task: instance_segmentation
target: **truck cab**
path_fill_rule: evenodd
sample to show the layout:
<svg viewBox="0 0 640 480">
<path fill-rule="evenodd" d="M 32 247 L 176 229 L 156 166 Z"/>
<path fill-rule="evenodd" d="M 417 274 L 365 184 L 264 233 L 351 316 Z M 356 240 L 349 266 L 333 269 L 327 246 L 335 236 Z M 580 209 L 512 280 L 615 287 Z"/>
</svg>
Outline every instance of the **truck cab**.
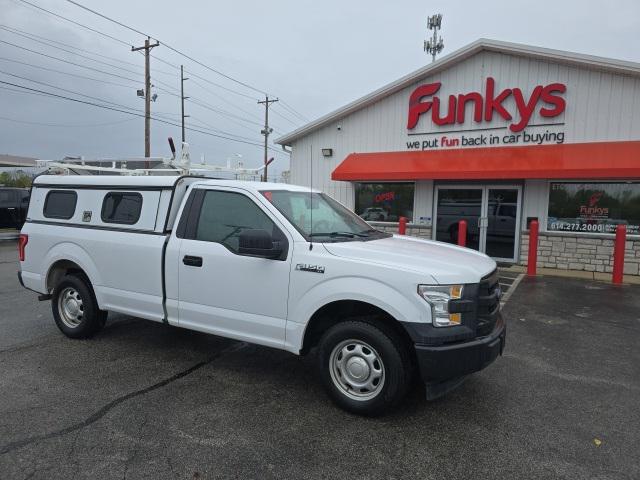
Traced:
<svg viewBox="0 0 640 480">
<path fill-rule="evenodd" d="M 59 329 L 70 338 L 84 338 L 100 331 L 110 310 L 171 325 L 281 349 L 300 355 L 315 353 L 319 374 L 330 397 L 343 408 L 359 414 L 378 415 L 401 403 L 417 374 L 426 385 L 428 398 L 444 394 L 468 375 L 485 367 L 503 352 L 506 330 L 500 311 L 500 291 L 495 262 L 482 253 L 444 243 L 382 233 L 323 192 L 290 185 L 178 177 L 40 176 L 35 180 L 29 214 L 20 238 L 20 283 L 52 302 L 52 312 Z"/>
</svg>

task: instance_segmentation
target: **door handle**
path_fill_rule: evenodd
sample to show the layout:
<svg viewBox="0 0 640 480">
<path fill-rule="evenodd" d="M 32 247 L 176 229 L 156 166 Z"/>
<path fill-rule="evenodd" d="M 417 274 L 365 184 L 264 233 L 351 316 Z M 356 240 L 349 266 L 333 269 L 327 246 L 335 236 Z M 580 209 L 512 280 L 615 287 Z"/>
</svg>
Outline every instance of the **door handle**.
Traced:
<svg viewBox="0 0 640 480">
<path fill-rule="evenodd" d="M 202 257 L 196 256 L 185 255 L 183 259 L 183 263 L 188 266 L 201 267 L 202 267 L 203 263 L 203 261 Z"/>
</svg>

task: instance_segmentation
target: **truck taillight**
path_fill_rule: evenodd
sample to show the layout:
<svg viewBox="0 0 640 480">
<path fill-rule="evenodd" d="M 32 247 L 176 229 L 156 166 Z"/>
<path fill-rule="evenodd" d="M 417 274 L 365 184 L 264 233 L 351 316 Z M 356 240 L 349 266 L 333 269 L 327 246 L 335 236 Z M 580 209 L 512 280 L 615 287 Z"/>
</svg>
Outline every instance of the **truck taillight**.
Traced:
<svg viewBox="0 0 640 480">
<path fill-rule="evenodd" d="M 20 234 L 18 243 L 19 259 L 21 262 L 25 260 L 25 248 L 28 242 L 28 235 L 26 234 Z"/>
</svg>

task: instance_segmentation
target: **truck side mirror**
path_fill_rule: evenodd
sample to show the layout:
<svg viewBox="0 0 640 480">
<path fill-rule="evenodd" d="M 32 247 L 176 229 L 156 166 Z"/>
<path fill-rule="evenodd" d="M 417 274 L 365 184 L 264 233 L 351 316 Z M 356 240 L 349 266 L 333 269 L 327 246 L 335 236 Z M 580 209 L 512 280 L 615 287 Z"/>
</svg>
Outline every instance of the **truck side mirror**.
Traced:
<svg viewBox="0 0 640 480">
<path fill-rule="evenodd" d="M 239 254 L 244 255 L 272 259 L 278 258 L 282 253 L 282 249 L 278 244 L 274 243 L 272 235 L 266 231 L 261 229 L 248 229 L 240 233 L 239 238 Z"/>
</svg>

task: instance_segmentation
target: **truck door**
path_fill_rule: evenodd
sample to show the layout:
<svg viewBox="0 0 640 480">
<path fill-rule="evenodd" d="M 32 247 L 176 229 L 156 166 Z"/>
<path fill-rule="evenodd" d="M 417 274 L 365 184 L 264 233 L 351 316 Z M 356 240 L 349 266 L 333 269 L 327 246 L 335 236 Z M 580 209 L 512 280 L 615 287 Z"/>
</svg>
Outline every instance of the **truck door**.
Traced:
<svg viewBox="0 0 640 480">
<path fill-rule="evenodd" d="M 179 325 L 184 327 L 271 346 L 281 347 L 285 338 L 292 240 L 286 231 L 250 193 L 240 189 L 216 187 L 211 189 L 197 189 L 192 192 L 194 196 L 179 249 L 178 267 L 179 287 Z M 262 229 L 272 234 L 286 249 L 278 260 L 239 255 L 239 236 L 245 229 Z"/>
</svg>

